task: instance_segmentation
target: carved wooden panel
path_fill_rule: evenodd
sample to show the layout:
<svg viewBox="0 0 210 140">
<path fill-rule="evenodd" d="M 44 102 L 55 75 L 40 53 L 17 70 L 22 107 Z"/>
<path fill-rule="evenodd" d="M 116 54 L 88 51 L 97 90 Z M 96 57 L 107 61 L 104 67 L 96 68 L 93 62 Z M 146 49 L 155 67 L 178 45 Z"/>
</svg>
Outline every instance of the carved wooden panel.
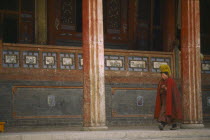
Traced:
<svg viewBox="0 0 210 140">
<path fill-rule="evenodd" d="M 61 29 L 68 30 L 73 30 L 77 29 L 75 28 L 76 24 L 75 26 L 76 22 L 76 18 L 75 14 L 76 14 L 75 8 L 76 10 L 75 0 L 62 0 L 61 7 Z"/>
<path fill-rule="evenodd" d="M 126 43 L 128 38 L 128 0 L 104 0 L 104 24 L 105 40 L 106 42 L 117 43 L 115 42 L 122 43 Z"/>
<path fill-rule="evenodd" d="M 120 0 L 110 0 L 108 3 L 109 10 L 107 10 L 107 20 L 108 18 L 107 22 L 106 27 L 107 25 L 107 32 L 110 33 L 120 33 L 121 21 L 121 5 Z"/>
<path fill-rule="evenodd" d="M 53 35 L 49 35 L 49 42 L 52 44 L 63 45 L 67 45 L 80 41 L 82 38 L 82 31 L 81 33 L 82 23 L 81 25 L 82 17 L 81 18 L 82 10 L 81 11 L 82 4 L 82 0 L 54 0 L 48 3 L 49 6 L 48 9 L 48 13 L 50 13 L 49 17 L 48 22 L 54 24 L 48 26 L 49 29 L 52 34 Z"/>
</svg>

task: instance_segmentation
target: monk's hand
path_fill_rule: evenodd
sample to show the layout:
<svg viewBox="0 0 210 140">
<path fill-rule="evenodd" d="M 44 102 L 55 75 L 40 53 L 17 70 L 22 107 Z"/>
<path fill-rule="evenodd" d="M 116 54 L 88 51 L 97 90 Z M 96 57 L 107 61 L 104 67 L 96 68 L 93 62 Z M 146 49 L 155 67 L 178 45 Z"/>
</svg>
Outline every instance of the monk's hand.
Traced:
<svg viewBox="0 0 210 140">
<path fill-rule="evenodd" d="M 162 84 L 161 88 L 165 88 L 167 86 L 163 85 Z"/>
<path fill-rule="evenodd" d="M 162 85 L 161 88 L 165 90 L 167 90 L 167 89 L 166 85 Z"/>
</svg>

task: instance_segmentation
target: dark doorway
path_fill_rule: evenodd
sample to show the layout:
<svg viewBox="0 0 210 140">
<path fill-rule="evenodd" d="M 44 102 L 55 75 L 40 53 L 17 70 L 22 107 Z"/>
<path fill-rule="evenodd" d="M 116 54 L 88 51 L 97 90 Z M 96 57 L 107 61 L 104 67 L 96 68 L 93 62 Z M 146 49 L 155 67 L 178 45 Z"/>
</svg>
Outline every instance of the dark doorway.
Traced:
<svg viewBox="0 0 210 140">
<path fill-rule="evenodd" d="M 2 30 L 3 28 L 3 41 L 7 43 L 17 43 L 18 39 L 18 17 L 14 15 L 5 15 L 3 19 Z"/>
</svg>

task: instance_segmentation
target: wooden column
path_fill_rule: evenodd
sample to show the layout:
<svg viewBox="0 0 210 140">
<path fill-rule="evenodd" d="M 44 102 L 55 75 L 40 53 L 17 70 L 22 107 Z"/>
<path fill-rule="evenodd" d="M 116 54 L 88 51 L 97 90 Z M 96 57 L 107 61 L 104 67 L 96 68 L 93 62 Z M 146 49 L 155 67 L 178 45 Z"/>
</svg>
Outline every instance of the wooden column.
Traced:
<svg viewBox="0 0 210 140">
<path fill-rule="evenodd" d="M 162 26 L 163 30 L 163 51 L 173 51 L 173 44 L 175 40 L 175 28 L 176 30 L 175 25 L 175 0 L 164 0 L 163 11 L 163 22 Z"/>
<path fill-rule="evenodd" d="M 36 0 L 35 5 L 35 43 L 40 44 L 47 44 L 47 4 L 46 0 Z"/>
<path fill-rule="evenodd" d="M 182 7 L 181 8 L 181 42 L 181 52 L 182 56 L 181 60 L 182 64 L 182 83 L 183 105 L 183 110 L 184 118 L 182 127 L 185 128 L 194 128 L 203 127 L 203 116 L 202 107 L 201 86 L 201 73 L 200 52 L 200 21 L 199 4 L 199 0 L 182 0 L 181 3 Z"/>
<path fill-rule="evenodd" d="M 84 82 L 83 109 L 83 117 L 84 121 L 83 122 L 84 130 L 102 130 L 107 129 L 106 125 L 105 102 L 105 97 L 104 64 L 104 49 L 103 26 L 103 13 L 102 0 L 83 0 L 83 9 L 82 7 L 83 13 L 83 59 L 84 73 L 83 78 L 84 76 Z"/>
</svg>

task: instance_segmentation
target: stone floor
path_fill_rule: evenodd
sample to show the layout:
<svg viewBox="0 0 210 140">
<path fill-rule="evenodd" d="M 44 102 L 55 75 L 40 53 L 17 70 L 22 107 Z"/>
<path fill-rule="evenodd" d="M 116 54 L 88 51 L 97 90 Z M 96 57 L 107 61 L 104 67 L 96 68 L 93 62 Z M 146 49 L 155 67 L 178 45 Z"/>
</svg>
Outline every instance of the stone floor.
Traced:
<svg viewBox="0 0 210 140">
<path fill-rule="evenodd" d="M 111 127 L 106 131 L 81 131 L 82 128 L 76 127 L 32 127 L 34 128 L 28 127 L 10 128 L 6 128 L 6 132 L 0 133 L 0 140 L 210 140 L 210 126 L 206 124 L 205 128 L 199 129 L 187 129 L 169 130 L 170 127 L 165 127 L 164 131 L 160 131 L 157 127 L 158 126 L 147 126 L 135 127 L 131 126 L 121 127 Z"/>
</svg>

